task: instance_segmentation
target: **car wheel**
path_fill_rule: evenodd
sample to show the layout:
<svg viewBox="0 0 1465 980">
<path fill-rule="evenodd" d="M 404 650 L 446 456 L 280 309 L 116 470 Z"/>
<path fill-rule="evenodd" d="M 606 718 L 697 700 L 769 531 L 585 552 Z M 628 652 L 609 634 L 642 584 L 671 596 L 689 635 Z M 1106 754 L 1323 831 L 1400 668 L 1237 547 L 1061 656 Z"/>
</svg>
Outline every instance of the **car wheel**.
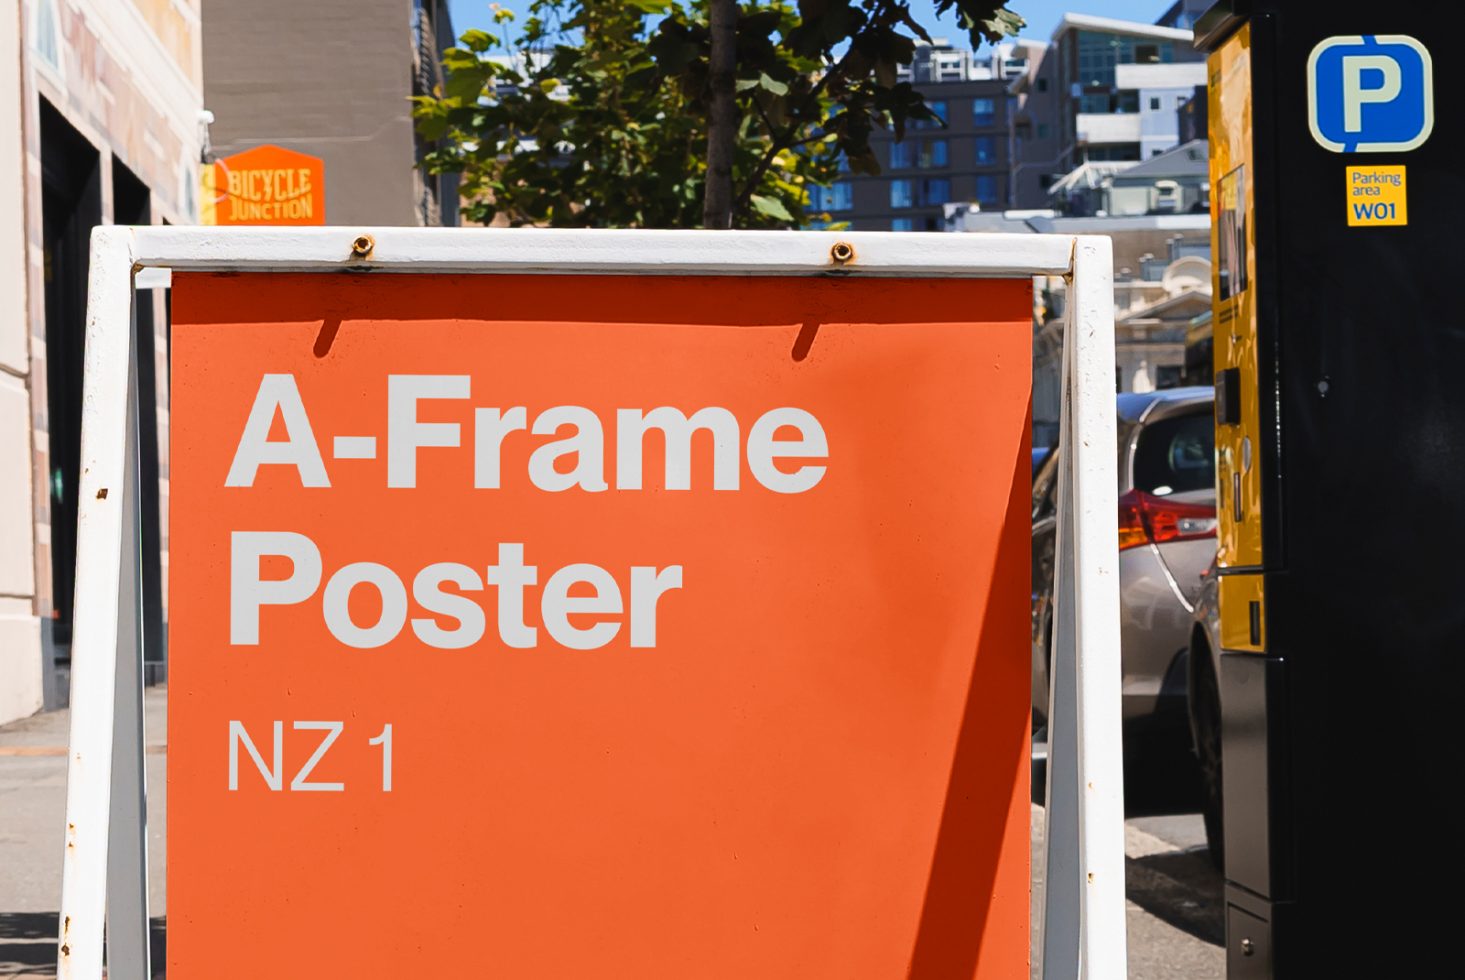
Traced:
<svg viewBox="0 0 1465 980">
<path fill-rule="evenodd" d="M 1051 613 L 1045 613 L 1043 630 L 1046 637 L 1043 652 L 1046 664 L 1046 683 L 1043 689 L 1045 700 L 1041 706 L 1037 704 L 1031 705 L 1031 716 L 1032 733 L 1036 734 L 1046 728 L 1048 721 L 1047 714 L 1049 707 L 1047 699 L 1051 697 L 1054 627 Z"/>
<path fill-rule="evenodd" d="M 1211 861 L 1219 869 L 1224 869 L 1224 840 L 1223 827 L 1221 715 L 1218 687 L 1208 651 L 1203 646 L 1191 650 L 1190 663 L 1196 672 L 1191 707 L 1194 730 L 1195 750 L 1202 780 L 1202 812 L 1206 837 Z"/>
</svg>

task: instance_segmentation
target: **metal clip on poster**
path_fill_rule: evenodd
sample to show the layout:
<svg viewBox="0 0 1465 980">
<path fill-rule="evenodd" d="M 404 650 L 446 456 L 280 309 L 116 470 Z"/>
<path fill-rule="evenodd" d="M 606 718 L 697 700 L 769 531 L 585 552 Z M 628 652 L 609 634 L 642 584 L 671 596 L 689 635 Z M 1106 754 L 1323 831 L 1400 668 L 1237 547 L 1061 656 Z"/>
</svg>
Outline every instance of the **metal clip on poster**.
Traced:
<svg viewBox="0 0 1465 980">
<path fill-rule="evenodd" d="M 58 973 L 63 980 L 101 980 L 106 918 L 111 977 L 149 978 L 140 709 L 136 523 L 130 318 L 138 276 L 170 269 L 174 298 L 169 766 L 169 967 L 179 976 L 260 976 L 282 961 L 302 975 L 463 972 L 461 944 L 434 942 L 461 929 L 499 929 L 479 947 L 505 975 L 589 975 L 610 961 L 636 976 L 967 975 L 994 980 L 1024 973 L 1029 952 L 1027 537 L 1031 276 L 1067 277 L 1054 654 L 1040 958 L 1046 980 L 1119 980 L 1126 974 L 1111 261 L 1108 239 L 1082 236 L 416 229 L 100 227 L 94 231 L 86 341 L 68 795 Z M 442 820 L 455 820 L 453 870 L 434 862 Z M 499 536 L 495 566 L 421 558 L 481 554 Z M 477 769 L 451 768 L 465 736 L 474 739 Z M 380 593 L 380 613 L 349 602 L 357 586 Z M 283 858 L 271 840 L 327 844 Z M 228 940 L 247 918 L 253 949 Z M 407 623 L 408 594 L 430 614 Z M 413 894 L 414 922 L 390 904 Z"/>
</svg>

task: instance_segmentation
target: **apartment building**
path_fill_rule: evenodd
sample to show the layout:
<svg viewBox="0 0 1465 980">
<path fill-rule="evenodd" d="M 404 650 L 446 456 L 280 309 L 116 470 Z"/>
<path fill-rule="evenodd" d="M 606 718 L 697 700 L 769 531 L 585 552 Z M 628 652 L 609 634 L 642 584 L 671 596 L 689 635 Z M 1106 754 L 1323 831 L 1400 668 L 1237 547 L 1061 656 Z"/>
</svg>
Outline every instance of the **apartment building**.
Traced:
<svg viewBox="0 0 1465 980">
<path fill-rule="evenodd" d="M 1025 73 L 1030 48 L 1023 42 L 1001 44 L 983 58 L 940 39 L 918 46 L 912 65 L 900 74 L 920 91 L 941 121 L 910 124 L 899 142 L 889 130 L 877 130 L 870 141 L 882 171 L 877 176 L 847 175 L 830 188 L 813 191 L 812 208 L 829 212 L 832 219 L 860 230 L 937 231 L 943 228 L 943 205 L 958 201 L 1001 210 L 1009 200 L 1009 125 L 1006 89 L 1011 80 Z"/>
<path fill-rule="evenodd" d="M 1048 190 L 1056 181 L 1087 162 L 1137 162 L 1168 151 L 1181 143 L 1177 110 L 1206 81 L 1203 55 L 1194 49 L 1189 28 L 1066 13 L 1041 55 L 1028 59 L 1026 72 L 1009 86 L 1013 124 L 1010 151 L 1011 208 L 1047 207 Z M 1178 2 L 1161 20 L 1187 24 L 1193 19 L 1188 6 Z"/>
</svg>

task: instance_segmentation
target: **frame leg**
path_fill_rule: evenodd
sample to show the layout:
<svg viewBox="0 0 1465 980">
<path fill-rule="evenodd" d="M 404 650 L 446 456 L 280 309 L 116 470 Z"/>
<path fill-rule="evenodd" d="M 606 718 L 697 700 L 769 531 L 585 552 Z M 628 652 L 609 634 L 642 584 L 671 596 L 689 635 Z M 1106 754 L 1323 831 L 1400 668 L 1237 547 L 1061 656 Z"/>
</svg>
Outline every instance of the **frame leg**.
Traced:
<svg viewBox="0 0 1465 980">
<path fill-rule="evenodd" d="M 129 229 L 101 226 L 93 231 L 85 350 L 75 604 L 72 652 L 73 670 L 61 918 L 59 925 L 58 980 L 101 980 L 108 859 L 108 821 L 112 787 L 113 735 L 119 629 L 119 594 L 124 565 L 124 526 L 128 523 L 125 487 L 128 466 L 129 398 L 133 256 Z"/>
<path fill-rule="evenodd" d="M 124 980 L 150 980 L 146 790 L 142 665 L 144 642 L 141 611 L 140 526 L 141 519 L 138 452 L 138 390 L 133 337 L 127 416 L 128 420 L 120 576 L 119 580 L 112 779 L 109 830 L 107 903 L 107 957 L 109 976 Z"/>
<path fill-rule="evenodd" d="M 1077 678 L 1074 596 L 1073 525 L 1073 429 L 1070 416 L 1073 324 L 1071 314 L 1065 326 L 1061 374 L 1058 493 L 1054 580 L 1054 612 L 1048 720 L 1048 755 L 1044 821 L 1044 896 L 1039 967 L 1043 980 L 1066 980 L 1079 977 L 1079 951 L 1082 922 L 1082 894 L 1076 877 L 1080 862 Z"/>
<path fill-rule="evenodd" d="M 1106 239 L 1082 235 L 1075 240 L 1064 336 L 1055 582 L 1055 632 L 1050 709 L 1049 793 L 1046 813 L 1044 930 L 1041 967 L 1044 980 L 1123 980 L 1127 973 L 1119 597 L 1118 585 L 1116 443 L 1111 243 Z"/>
</svg>

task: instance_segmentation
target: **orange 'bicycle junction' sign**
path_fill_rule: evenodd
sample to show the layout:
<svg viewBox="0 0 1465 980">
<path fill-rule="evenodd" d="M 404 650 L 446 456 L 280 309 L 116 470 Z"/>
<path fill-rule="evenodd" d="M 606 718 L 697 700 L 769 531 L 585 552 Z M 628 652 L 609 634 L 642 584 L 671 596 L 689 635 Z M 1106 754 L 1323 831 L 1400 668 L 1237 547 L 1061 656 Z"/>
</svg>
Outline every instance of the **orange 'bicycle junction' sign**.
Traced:
<svg viewBox="0 0 1465 980">
<path fill-rule="evenodd" d="M 325 191 L 324 164 L 321 158 L 273 145 L 262 145 L 212 162 L 201 170 L 202 191 L 200 199 L 201 223 L 208 225 L 239 225 L 304 226 L 325 224 Z"/>
</svg>

